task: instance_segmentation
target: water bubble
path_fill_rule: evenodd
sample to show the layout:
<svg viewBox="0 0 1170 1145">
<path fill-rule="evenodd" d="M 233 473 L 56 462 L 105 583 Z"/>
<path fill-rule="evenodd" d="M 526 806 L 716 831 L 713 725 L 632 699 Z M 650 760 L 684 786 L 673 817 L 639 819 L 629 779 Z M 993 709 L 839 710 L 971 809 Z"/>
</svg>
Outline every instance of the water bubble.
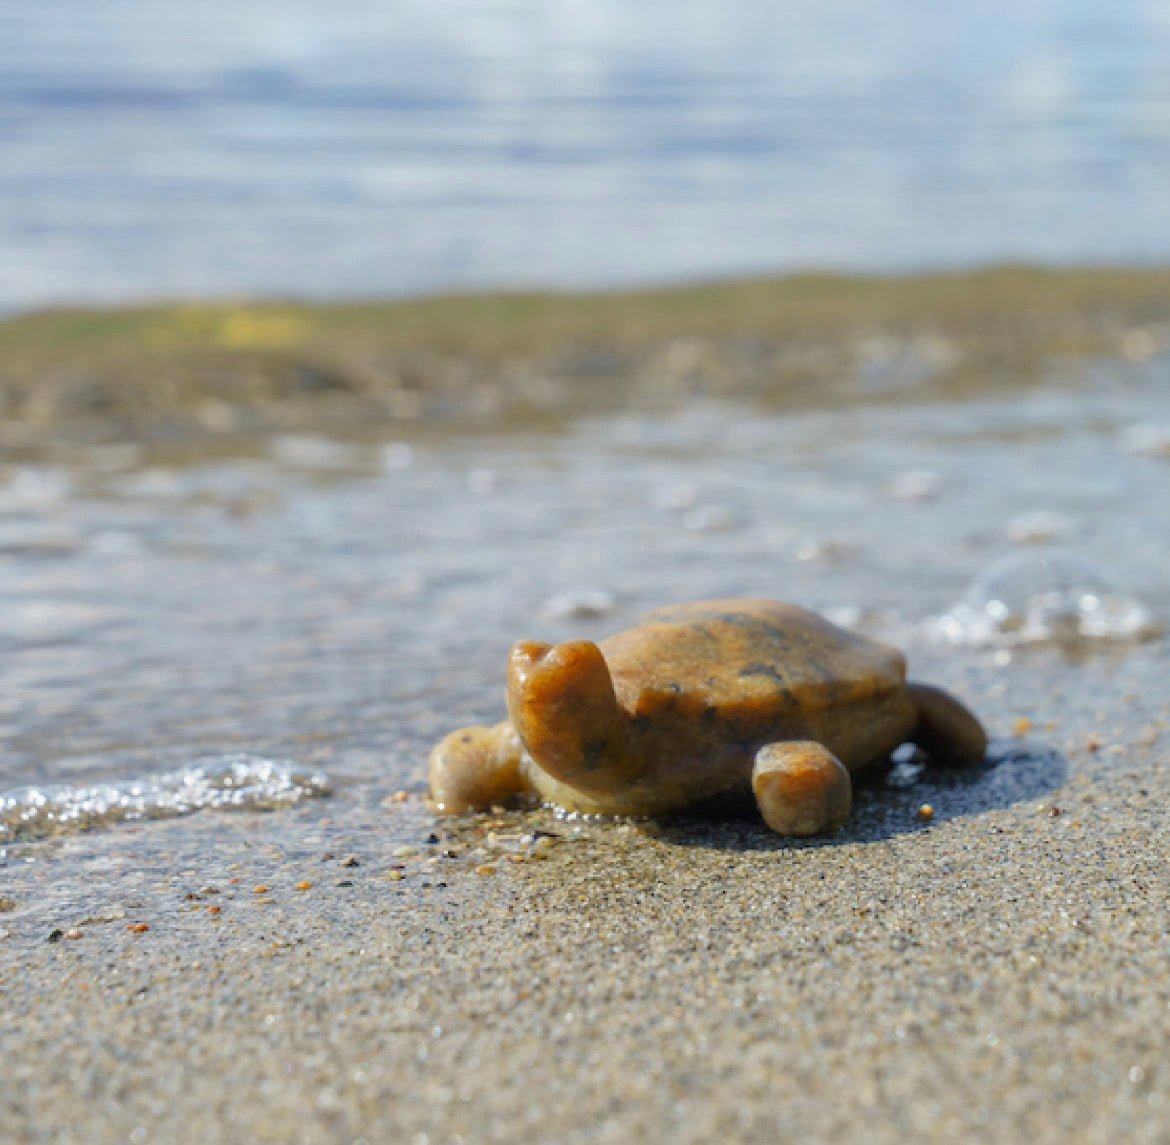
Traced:
<svg viewBox="0 0 1170 1145">
<path fill-rule="evenodd" d="M 197 420 L 204 428 L 214 433 L 227 433 L 236 427 L 237 417 L 235 409 L 227 402 L 214 398 L 206 398 L 198 404 L 194 412 Z"/>
<path fill-rule="evenodd" d="M 493 469 L 479 467 L 471 470 L 467 476 L 467 486 L 469 491 L 478 495 L 486 495 L 496 489 L 498 482 L 498 475 Z"/>
<path fill-rule="evenodd" d="M 1170 458 L 1170 425 L 1135 424 L 1124 429 L 1120 435 L 1120 445 L 1125 452 L 1137 455 L 1166 458 Z"/>
<path fill-rule="evenodd" d="M 273 460 L 288 468 L 319 471 L 358 468 L 361 454 L 352 446 L 326 438 L 311 435 L 283 434 L 272 438 L 269 448 Z"/>
<path fill-rule="evenodd" d="M 916 756 L 909 758 L 896 760 L 885 777 L 885 786 L 890 789 L 908 789 L 918 784 L 922 778 L 926 765 L 924 760 Z"/>
<path fill-rule="evenodd" d="M 813 537 L 798 544 L 795 553 L 796 559 L 803 562 L 837 563 L 846 560 L 855 555 L 858 550 L 857 544 L 848 539 L 840 537 L 827 537 L 819 539 Z"/>
<path fill-rule="evenodd" d="M 895 475 L 888 484 L 888 491 L 891 496 L 902 500 L 919 501 L 929 500 L 937 496 L 941 485 L 941 479 L 938 473 L 931 470 L 919 469 L 906 471 Z"/>
<path fill-rule="evenodd" d="M 82 547 L 82 535 L 67 525 L 45 521 L 27 521 L 17 520 L 8 522 L 0 521 L 0 554 L 38 556 L 44 557 L 70 555 Z"/>
<path fill-rule="evenodd" d="M 90 466 L 95 470 L 102 473 L 115 473 L 130 470 L 142 463 L 146 451 L 141 444 L 128 442 L 93 446 L 86 451 L 86 458 Z"/>
<path fill-rule="evenodd" d="M 687 512 L 683 519 L 684 528 L 693 531 L 707 531 L 711 532 L 726 531 L 736 528 L 738 521 L 736 514 L 729 508 L 719 505 L 697 507 Z"/>
<path fill-rule="evenodd" d="M 73 640 L 95 628 L 118 619 L 114 611 L 81 601 L 49 598 L 8 601 L 0 612 L 0 639 L 32 643 L 55 643 Z"/>
<path fill-rule="evenodd" d="M 1166 348 L 1166 328 L 1161 326 L 1148 326 L 1146 327 L 1133 327 L 1123 333 L 1120 340 L 1120 349 L 1123 356 L 1131 362 L 1145 363 Z"/>
<path fill-rule="evenodd" d="M 1077 530 L 1077 523 L 1072 517 L 1059 513 L 1039 510 L 1021 514 L 1008 522 L 1006 530 L 1010 539 L 1021 544 L 1036 544 L 1069 539 Z"/>
<path fill-rule="evenodd" d="M 543 614 L 551 619 L 568 620 L 596 619 L 612 613 L 617 604 L 612 594 L 603 589 L 591 589 L 587 588 L 568 591 L 555 595 L 546 602 L 542 609 Z"/>
<path fill-rule="evenodd" d="M 689 483 L 663 485 L 655 491 L 653 500 L 656 508 L 668 511 L 685 511 L 691 509 L 695 506 L 698 495 L 696 488 Z"/>
<path fill-rule="evenodd" d="M 973 580 L 965 596 L 944 615 L 929 623 L 937 636 L 956 644 L 1011 646 L 1038 643 L 1069 644 L 1103 640 L 1140 641 L 1157 635 L 1161 628 L 1146 606 L 1140 601 L 1115 589 L 1093 566 L 1073 556 L 1055 553 L 1026 553 L 1001 558 Z"/>
<path fill-rule="evenodd" d="M 841 604 L 824 607 L 821 611 L 822 615 L 833 624 L 846 629 L 853 629 L 858 627 L 862 622 L 865 616 L 864 610 L 860 606 L 849 604 Z"/>
<path fill-rule="evenodd" d="M 92 534 L 89 540 L 89 551 L 91 555 L 106 559 L 118 559 L 142 556 L 146 550 L 146 545 L 142 537 L 132 531 L 117 529 L 104 529 Z"/>
<path fill-rule="evenodd" d="M 5 488 L 1 492 L 0 503 L 9 502 L 22 507 L 37 507 L 64 501 L 72 491 L 72 481 L 68 473 L 61 469 L 49 468 L 25 467 L 16 470 Z"/>
<path fill-rule="evenodd" d="M 180 475 L 170 468 L 155 466 L 133 473 L 116 481 L 111 486 L 115 492 L 127 497 L 166 500 L 180 499 L 187 494 L 187 489 Z"/>
<path fill-rule="evenodd" d="M 394 442 L 384 445 L 381 452 L 382 469 L 388 472 L 400 472 L 410 469 L 414 463 L 414 447 L 408 443 Z"/>
<path fill-rule="evenodd" d="M 274 761 L 242 753 L 199 760 L 177 771 L 141 779 L 85 787 L 65 785 L 20 788 L 0 793 L 0 842 L 86 830 L 128 820 L 173 818 L 206 808 L 218 809 L 269 810 L 330 793 L 329 781 L 323 774 L 305 771 L 286 761 Z"/>
</svg>

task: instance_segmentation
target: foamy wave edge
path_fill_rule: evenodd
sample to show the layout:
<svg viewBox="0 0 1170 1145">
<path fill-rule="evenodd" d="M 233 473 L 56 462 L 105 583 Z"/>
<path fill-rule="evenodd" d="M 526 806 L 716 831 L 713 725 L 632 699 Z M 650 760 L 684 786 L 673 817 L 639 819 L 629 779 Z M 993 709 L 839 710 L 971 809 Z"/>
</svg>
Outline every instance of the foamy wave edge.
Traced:
<svg viewBox="0 0 1170 1145">
<path fill-rule="evenodd" d="M 57 785 L 25 786 L 0 793 L 0 847 L 15 842 L 95 829 L 119 822 L 175 818 L 206 809 L 265 811 L 293 805 L 307 799 L 331 794 L 331 783 L 325 774 L 303 768 L 293 762 L 240 753 L 199 759 L 178 770 L 153 776 L 90 786 Z"/>
</svg>

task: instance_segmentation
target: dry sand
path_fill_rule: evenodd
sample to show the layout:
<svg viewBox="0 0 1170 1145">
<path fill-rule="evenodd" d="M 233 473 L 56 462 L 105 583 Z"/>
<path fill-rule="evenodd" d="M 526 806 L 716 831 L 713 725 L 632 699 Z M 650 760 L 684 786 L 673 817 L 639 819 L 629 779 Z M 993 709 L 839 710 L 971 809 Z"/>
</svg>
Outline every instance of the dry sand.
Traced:
<svg viewBox="0 0 1170 1145">
<path fill-rule="evenodd" d="M 1158 645 L 1080 665 L 1038 652 L 1003 671 L 939 654 L 928 675 L 968 698 L 996 733 L 996 765 L 969 775 L 928 773 L 916 786 L 861 791 L 851 824 L 834 839 L 793 845 L 753 823 L 563 823 L 545 812 L 439 820 L 417 795 L 401 803 L 346 793 L 278 815 L 207 815 L 17 847 L 1 875 L 13 908 L 0 916 L 0 1028 L 4 1053 L 0 1139 L 14 1142 L 373 1143 L 825 1141 L 1153 1142 L 1170 1140 L 1170 921 L 1168 896 L 1166 652 Z M 534 826 L 553 838 L 533 845 Z"/>
</svg>

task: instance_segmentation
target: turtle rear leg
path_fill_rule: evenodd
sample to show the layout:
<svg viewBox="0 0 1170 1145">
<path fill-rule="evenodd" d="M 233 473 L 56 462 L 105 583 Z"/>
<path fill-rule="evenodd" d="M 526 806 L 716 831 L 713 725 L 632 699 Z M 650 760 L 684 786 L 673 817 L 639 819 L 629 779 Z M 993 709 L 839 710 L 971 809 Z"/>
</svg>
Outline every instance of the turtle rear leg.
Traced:
<svg viewBox="0 0 1170 1145">
<path fill-rule="evenodd" d="M 987 745 L 986 734 L 978 719 L 958 700 L 943 690 L 925 684 L 907 683 L 907 690 L 917 709 L 918 720 L 909 738 L 935 760 L 962 763 L 977 762 L 983 758 Z"/>
<path fill-rule="evenodd" d="M 805 836 L 830 833 L 844 824 L 851 808 L 852 790 L 849 772 L 829 749 L 816 741 L 789 741 L 767 744 L 756 753 L 752 775 L 752 786 L 759 809 L 766 823 L 772 830 L 784 835 Z"/>
<path fill-rule="evenodd" d="M 431 751 L 428 768 L 430 796 L 440 812 L 456 813 L 486 809 L 532 791 L 522 769 L 523 747 L 515 731 L 507 720 L 492 727 L 476 726 L 463 728 L 448 734 Z"/>
</svg>

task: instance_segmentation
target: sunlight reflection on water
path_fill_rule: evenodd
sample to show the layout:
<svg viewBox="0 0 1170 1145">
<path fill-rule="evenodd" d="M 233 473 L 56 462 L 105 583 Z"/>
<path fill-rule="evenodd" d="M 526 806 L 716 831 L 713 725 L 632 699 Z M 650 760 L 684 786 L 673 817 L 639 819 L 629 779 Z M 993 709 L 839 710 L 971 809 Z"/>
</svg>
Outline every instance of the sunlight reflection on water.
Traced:
<svg viewBox="0 0 1170 1145">
<path fill-rule="evenodd" d="M 357 1 L 327 9 L 314 0 L 210 0 L 197 6 L 170 1 L 9 0 L 0 11 L 0 308 L 65 298 L 100 299 L 243 291 L 320 296 L 532 284 L 594 284 L 817 266 L 890 269 L 1003 258 L 1150 260 L 1170 256 L 1170 85 L 1170 8 L 1130 0 L 1104 6 L 1062 2 L 993 10 L 967 0 L 934 9 L 905 0 L 778 5 L 757 0 L 574 4 Z"/>
</svg>

